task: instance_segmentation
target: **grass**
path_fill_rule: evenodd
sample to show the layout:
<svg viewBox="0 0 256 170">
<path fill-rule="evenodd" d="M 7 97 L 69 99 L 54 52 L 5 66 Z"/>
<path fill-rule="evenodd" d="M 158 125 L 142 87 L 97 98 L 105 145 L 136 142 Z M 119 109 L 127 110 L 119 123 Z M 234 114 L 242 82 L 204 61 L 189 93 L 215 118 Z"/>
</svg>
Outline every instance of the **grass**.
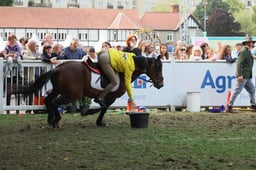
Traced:
<svg viewBox="0 0 256 170">
<path fill-rule="evenodd" d="M 95 125 L 97 115 L 82 117 L 78 114 L 64 114 L 62 121 L 64 126 L 60 129 L 54 129 L 48 126 L 46 122 L 48 116 L 44 114 L 28 115 L 21 116 L 15 115 L 0 115 L 0 169 L 11 170 L 44 169 L 51 170 L 101 169 L 105 170 L 126 169 L 136 170 L 147 169 L 227 169 L 256 169 L 256 151 L 255 147 L 256 137 L 256 114 L 245 112 L 237 114 L 215 113 L 189 113 L 178 112 L 174 113 L 157 113 L 151 114 L 148 128 L 135 129 L 130 127 L 129 117 L 127 115 L 111 114 L 106 114 L 105 119 L 109 126 L 102 128 Z"/>
</svg>

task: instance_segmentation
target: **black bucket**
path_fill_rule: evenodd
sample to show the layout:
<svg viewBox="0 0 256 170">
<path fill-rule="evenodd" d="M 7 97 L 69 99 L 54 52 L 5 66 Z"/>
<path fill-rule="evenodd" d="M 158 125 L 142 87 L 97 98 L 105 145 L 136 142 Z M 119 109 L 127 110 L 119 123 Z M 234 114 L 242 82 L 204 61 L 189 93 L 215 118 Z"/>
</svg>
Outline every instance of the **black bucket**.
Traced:
<svg viewBox="0 0 256 170">
<path fill-rule="evenodd" d="M 149 113 L 145 112 L 131 112 L 129 113 L 128 113 L 130 117 L 130 121 L 132 129 L 133 128 L 146 128 L 148 127 L 149 117 Z"/>
</svg>

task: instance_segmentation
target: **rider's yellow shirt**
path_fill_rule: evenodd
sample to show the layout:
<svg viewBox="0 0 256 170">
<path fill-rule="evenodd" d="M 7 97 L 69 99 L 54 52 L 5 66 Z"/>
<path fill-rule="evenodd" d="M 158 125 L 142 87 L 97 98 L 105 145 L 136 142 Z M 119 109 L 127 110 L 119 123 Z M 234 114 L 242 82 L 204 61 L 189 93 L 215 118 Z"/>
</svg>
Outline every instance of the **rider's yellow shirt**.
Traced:
<svg viewBox="0 0 256 170">
<path fill-rule="evenodd" d="M 110 57 L 110 63 L 112 67 L 115 71 L 124 73 L 124 77 L 126 90 L 128 95 L 132 100 L 133 98 L 133 94 L 131 82 L 132 78 L 132 75 L 135 69 L 135 65 L 133 57 L 136 54 L 132 53 L 128 53 L 120 51 L 110 48 L 108 50 Z"/>
</svg>

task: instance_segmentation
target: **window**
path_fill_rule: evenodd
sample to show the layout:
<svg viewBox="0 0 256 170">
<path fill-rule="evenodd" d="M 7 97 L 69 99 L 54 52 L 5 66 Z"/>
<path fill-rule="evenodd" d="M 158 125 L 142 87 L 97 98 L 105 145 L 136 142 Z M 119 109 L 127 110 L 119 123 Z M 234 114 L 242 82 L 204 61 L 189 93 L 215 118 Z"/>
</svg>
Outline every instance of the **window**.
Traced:
<svg viewBox="0 0 256 170">
<path fill-rule="evenodd" d="M 4 39 L 5 40 L 7 40 L 8 34 L 9 33 L 5 32 Z"/>
<path fill-rule="evenodd" d="M 31 32 L 27 32 L 26 35 L 26 37 L 31 38 L 33 33 Z"/>
<path fill-rule="evenodd" d="M 125 6 L 128 7 L 129 5 L 129 1 L 125 1 Z"/>
<path fill-rule="evenodd" d="M 172 34 L 167 34 L 167 41 L 172 41 L 173 39 L 173 38 Z"/>
<path fill-rule="evenodd" d="M 78 37 L 79 35 L 78 39 L 79 37 L 79 40 L 88 40 L 88 34 L 86 33 L 79 33 Z"/>
<path fill-rule="evenodd" d="M 103 2 L 101 0 L 99 3 L 98 1 L 98 6 L 99 8 L 103 8 Z"/>
<path fill-rule="evenodd" d="M 115 30 L 113 33 L 113 39 L 116 40 L 117 40 L 117 32 Z"/>
<path fill-rule="evenodd" d="M 43 40 L 44 38 L 44 33 L 40 32 L 41 33 L 37 33 L 37 36 L 39 40 Z"/>
<path fill-rule="evenodd" d="M 57 40 L 57 33 L 52 33 L 52 38 L 53 40 Z"/>
<path fill-rule="evenodd" d="M 66 33 L 63 33 L 59 32 L 57 37 L 57 33 L 56 35 L 56 39 L 61 40 L 65 40 L 66 38 Z"/>
<path fill-rule="evenodd" d="M 247 5 L 249 8 L 252 4 L 251 3 L 251 1 L 247 1 Z"/>
</svg>

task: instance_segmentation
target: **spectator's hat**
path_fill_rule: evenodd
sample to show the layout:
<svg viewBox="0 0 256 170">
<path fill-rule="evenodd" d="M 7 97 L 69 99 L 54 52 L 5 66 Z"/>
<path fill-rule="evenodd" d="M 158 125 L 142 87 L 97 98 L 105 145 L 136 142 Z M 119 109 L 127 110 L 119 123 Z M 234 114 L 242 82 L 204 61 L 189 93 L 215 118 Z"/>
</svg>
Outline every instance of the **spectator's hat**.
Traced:
<svg viewBox="0 0 256 170">
<path fill-rule="evenodd" d="M 248 36 L 245 41 L 242 42 L 242 45 L 245 45 L 247 43 L 251 43 L 252 41 L 253 45 L 256 41 L 253 41 L 251 36 Z"/>
</svg>

